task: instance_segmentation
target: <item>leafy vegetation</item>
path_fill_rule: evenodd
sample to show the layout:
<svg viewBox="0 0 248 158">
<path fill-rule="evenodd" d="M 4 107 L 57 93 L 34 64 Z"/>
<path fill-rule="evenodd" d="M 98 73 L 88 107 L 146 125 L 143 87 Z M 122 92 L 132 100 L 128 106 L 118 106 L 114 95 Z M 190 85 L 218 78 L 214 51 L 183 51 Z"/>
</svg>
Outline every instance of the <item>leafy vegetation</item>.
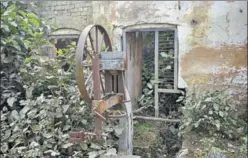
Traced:
<svg viewBox="0 0 248 158">
<path fill-rule="evenodd" d="M 217 90 L 215 91 L 210 91 L 196 95 L 196 93 L 194 93 L 186 100 L 186 104 L 183 108 L 183 120 L 182 124 L 180 128 L 182 136 L 191 135 L 197 135 L 199 138 L 198 143 L 199 141 L 202 147 L 197 149 L 196 154 L 199 157 L 206 157 L 212 153 L 218 154 L 235 155 L 244 156 L 247 151 L 243 148 L 239 148 L 247 145 L 244 139 L 246 136 L 245 132 L 246 130 L 246 122 L 238 117 L 236 114 L 236 110 L 233 106 L 232 102 L 224 90 Z"/>
<path fill-rule="evenodd" d="M 45 34 L 51 29 L 49 25 L 42 19 L 36 15 L 35 10 L 32 3 L 28 3 L 12 1 L 8 1 L 6 2 L 1 2 L 1 61 L 0 65 L 1 71 L 1 100 L 0 109 L 6 106 L 9 110 L 16 109 L 20 109 L 18 101 L 25 98 L 25 91 L 22 85 L 21 77 L 18 72 L 19 68 L 23 61 L 26 56 L 30 53 L 39 52 L 40 48 L 43 44 L 50 44 L 46 39 Z"/>
<path fill-rule="evenodd" d="M 80 100 L 79 93 L 76 87 L 74 69 L 74 59 L 75 43 L 70 46 L 71 52 L 66 54 L 61 53 L 56 59 L 50 59 L 47 57 L 38 56 L 33 55 L 26 59 L 26 63 L 20 69 L 26 91 L 26 100 L 22 100 L 21 103 L 22 108 L 19 112 L 18 110 L 8 111 L 5 107 L 1 112 L 1 120 L 2 128 L 1 132 L 2 136 L 2 146 L 1 150 L 4 157 L 16 157 L 21 156 L 25 157 L 62 156 L 87 157 L 87 155 L 92 158 L 100 154 L 116 154 L 116 149 L 112 147 L 114 144 L 112 139 L 108 139 L 102 143 L 98 143 L 90 140 L 79 144 L 71 144 L 68 140 L 68 135 L 71 130 L 76 131 L 80 130 L 89 131 L 94 131 L 94 120 L 91 114 L 90 106 L 86 105 L 83 100 Z M 63 68 L 64 63 L 69 64 L 69 68 L 65 71 Z M 112 132 L 115 130 L 108 127 L 108 132 Z"/>
<path fill-rule="evenodd" d="M 1 81 L 1 90 L 2 94 L 1 103 L 1 144 L 0 157 L 66 157 L 70 156 L 77 157 L 88 157 L 93 158 L 101 154 L 115 155 L 117 150 L 113 147 L 118 139 L 107 138 L 104 142 L 95 142 L 91 140 L 77 144 L 71 144 L 68 140 L 68 135 L 70 131 L 76 131 L 80 130 L 89 131 L 93 131 L 94 127 L 94 121 L 90 107 L 81 100 L 76 85 L 74 77 L 74 66 L 75 43 L 72 43 L 69 47 L 58 52 L 58 57 L 53 59 L 42 55 L 42 46 L 50 44 L 46 37 L 47 33 L 51 27 L 35 13 L 35 6 L 31 3 L 15 2 L 9 1 L 7 2 L 1 2 Z M 114 133 L 114 126 L 108 122 L 109 124 L 104 130 L 105 134 Z M 109 137 L 118 137 L 110 134 Z"/>
</svg>

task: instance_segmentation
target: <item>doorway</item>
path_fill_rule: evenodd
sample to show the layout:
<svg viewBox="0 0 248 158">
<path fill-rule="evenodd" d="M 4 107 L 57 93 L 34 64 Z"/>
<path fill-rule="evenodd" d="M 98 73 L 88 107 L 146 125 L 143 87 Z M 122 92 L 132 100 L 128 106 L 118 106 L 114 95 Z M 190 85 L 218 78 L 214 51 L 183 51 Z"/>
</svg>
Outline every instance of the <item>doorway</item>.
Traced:
<svg viewBox="0 0 248 158">
<path fill-rule="evenodd" d="M 155 117 L 159 117 L 159 107 L 163 106 L 160 100 L 164 94 L 173 93 L 180 93 L 180 90 L 178 90 L 178 48 L 177 27 L 153 28 L 143 28 L 129 29 L 124 31 L 123 38 L 123 50 L 126 54 L 127 64 L 127 68 L 128 70 L 125 75 L 126 81 L 127 86 L 130 94 L 132 103 L 136 109 L 138 103 L 143 105 L 141 106 L 148 106 L 152 105 L 154 108 Z M 154 98 L 147 102 L 148 98 Z"/>
</svg>

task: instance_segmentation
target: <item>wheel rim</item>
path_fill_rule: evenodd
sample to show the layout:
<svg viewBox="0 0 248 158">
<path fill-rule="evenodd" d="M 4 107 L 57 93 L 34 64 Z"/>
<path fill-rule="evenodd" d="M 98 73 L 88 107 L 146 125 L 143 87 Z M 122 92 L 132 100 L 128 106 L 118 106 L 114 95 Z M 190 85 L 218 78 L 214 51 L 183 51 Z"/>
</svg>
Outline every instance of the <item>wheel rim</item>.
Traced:
<svg viewBox="0 0 248 158">
<path fill-rule="evenodd" d="M 77 85 L 79 89 L 81 96 L 86 102 L 90 103 L 93 98 L 93 92 L 92 94 L 94 87 L 93 88 L 92 74 L 92 60 L 91 60 L 95 55 L 100 53 L 102 51 L 112 51 L 112 48 L 109 37 L 106 31 L 102 26 L 98 25 L 88 25 L 82 32 L 79 38 L 77 47 L 76 52 L 76 77 Z M 103 71 L 101 74 L 101 85 L 102 93 L 104 93 L 104 82 Z"/>
</svg>

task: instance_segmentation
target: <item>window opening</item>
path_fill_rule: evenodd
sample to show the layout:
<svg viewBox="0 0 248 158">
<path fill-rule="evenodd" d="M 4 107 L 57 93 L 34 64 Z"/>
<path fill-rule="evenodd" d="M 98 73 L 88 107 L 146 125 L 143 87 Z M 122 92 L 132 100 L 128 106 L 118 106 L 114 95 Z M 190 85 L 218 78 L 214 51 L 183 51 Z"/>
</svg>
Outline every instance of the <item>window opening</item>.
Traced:
<svg viewBox="0 0 248 158">
<path fill-rule="evenodd" d="M 167 31 L 159 31 L 158 34 L 158 78 L 158 88 L 165 89 L 175 89 L 175 83 L 174 85 L 175 79 L 174 73 L 175 69 L 174 64 L 175 66 L 175 59 L 174 61 L 175 55 L 175 31 L 173 30 L 169 30 Z"/>
<path fill-rule="evenodd" d="M 76 42 L 77 45 L 78 39 L 79 38 L 59 38 L 58 40 L 57 38 L 57 43 L 55 45 L 56 48 L 59 49 L 63 49 L 67 47 L 67 46 L 73 42 Z"/>
</svg>

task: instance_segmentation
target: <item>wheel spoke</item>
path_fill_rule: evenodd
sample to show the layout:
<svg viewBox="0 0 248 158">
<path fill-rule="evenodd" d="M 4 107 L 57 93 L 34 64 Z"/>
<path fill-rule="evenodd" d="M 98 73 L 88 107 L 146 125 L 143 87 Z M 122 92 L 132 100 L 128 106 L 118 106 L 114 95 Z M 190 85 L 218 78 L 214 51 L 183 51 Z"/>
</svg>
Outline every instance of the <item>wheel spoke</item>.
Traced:
<svg viewBox="0 0 248 158">
<path fill-rule="evenodd" d="M 91 35 L 91 33 L 90 31 L 88 36 L 89 36 L 91 46 L 93 51 L 95 51 L 93 41 L 93 39 Z"/>
<path fill-rule="evenodd" d="M 102 51 L 101 48 L 102 50 L 102 46 L 104 39 L 105 33 L 103 33 L 100 40 L 99 47 L 100 51 Z"/>
<path fill-rule="evenodd" d="M 102 78 L 102 75 L 100 73 L 100 78 L 101 86 L 104 96 L 105 94 L 105 90 Z"/>
<path fill-rule="evenodd" d="M 88 54 L 92 60 L 92 58 L 93 58 L 91 54 L 90 54 L 88 49 L 86 47 L 85 50 L 86 54 Z"/>
<path fill-rule="evenodd" d="M 90 94 L 90 98 L 92 98 L 93 88 L 93 83 L 91 81 Z"/>
<path fill-rule="evenodd" d="M 95 48 L 96 53 L 100 53 L 98 43 L 98 29 L 99 28 L 95 27 L 95 33 L 96 39 L 95 37 L 96 46 L 96 50 Z"/>
<path fill-rule="evenodd" d="M 85 83 L 86 86 L 89 80 L 92 76 L 92 71 L 86 80 Z"/>
</svg>

